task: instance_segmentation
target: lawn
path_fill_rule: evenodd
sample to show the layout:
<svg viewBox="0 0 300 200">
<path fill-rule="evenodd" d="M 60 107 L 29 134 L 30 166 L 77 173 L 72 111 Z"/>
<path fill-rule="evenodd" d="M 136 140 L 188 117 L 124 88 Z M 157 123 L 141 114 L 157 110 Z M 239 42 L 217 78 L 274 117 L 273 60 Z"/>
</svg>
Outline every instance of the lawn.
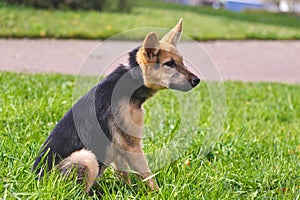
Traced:
<svg viewBox="0 0 300 200">
<path fill-rule="evenodd" d="M 0 2 L 0 37 L 17 38 L 69 38 L 92 39 L 106 39 L 117 33 L 139 28 L 148 27 L 156 27 L 171 28 L 182 16 L 184 19 L 184 33 L 196 40 L 210 40 L 223 39 L 227 40 L 250 39 L 300 39 L 300 21 L 299 16 L 289 16 L 285 14 L 277 14 L 258 12 L 233 13 L 225 10 L 214 10 L 210 8 L 196 7 L 149 1 L 136 1 L 136 5 L 131 13 L 102 12 L 90 11 L 79 11 L 37 10 L 30 8 L 15 6 L 9 6 Z M 128 39 L 140 39 L 144 37 L 143 33 L 132 35 Z"/>
<path fill-rule="evenodd" d="M 103 199 L 278 199 L 300 199 L 300 193 L 300 99 L 300 84 L 258 83 L 225 82 L 226 100 L 226 119 L 220 137 L 206 155 L 200 154 L 201 148 L 210 119 L 211 102 L 206 83 L 202 82 L 195 90 L 184 94 L 185 99 L 189 99 L 197 97 L 201 100 L 199 104 L 201 119 L 197 122 L 200 128 L 194 127 L 197 132 L 198 136 L 193 138 L 189 147 L 172 163 L 154 171 L 155 177 L 161 189 L 155 193 L 148 192 L 143 183 L 133 178 L 134 187 L 128 186 L 109 169 L 99 180 L 99 186 L 104 191 Z M 58 173 L 53 172 L 43 181 L 37 181 L 31 170 L 32 165 L 41 145 L 55 124 L 72 105 L 72 97 L 75 77 L 63 75 L 30 75 L 0 72 L 0 109 L 1 113 L 0 124 L 0 199 L 87 199 L 81 187 L 70 181 L 63 180 Z M 178 122 L 178 116 L 174 115 L 171 119 L 154 113 L 161 109 L 154 109 L 158 105 L 164 107 L 165 116 L 169 115 L 172 110 L 180 110 L 175 98 L 166 91 L 162 91 L 145 105 L 146 115 L 145 123 L 146 127 L 145 134 L 152 136 L 145 139 L 145 152 L 151 152 L 157 142 L 163 144 L 168 140 L 169 132 Z"/>
</svg>

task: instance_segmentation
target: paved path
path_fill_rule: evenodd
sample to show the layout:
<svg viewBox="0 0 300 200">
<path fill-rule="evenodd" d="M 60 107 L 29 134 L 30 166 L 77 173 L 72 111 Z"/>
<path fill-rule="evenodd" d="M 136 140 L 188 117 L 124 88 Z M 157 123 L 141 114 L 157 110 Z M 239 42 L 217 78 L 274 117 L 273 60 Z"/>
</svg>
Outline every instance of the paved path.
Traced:
<svg viewBox="0 0 300 200">
<path fill-rule="evenodd" d="M 300 83 L 300 41 L 215 41 L 211 42 L 201 42 L 199 43 L 214 62 L 224 80 L 261 81 L 274 81 L 279 82 Z M 0 39 L 0 70 L 30 73 L 53 73 L 74 74 L 78 73 L 82 64 L 90 53 L 102 41 L 62 40 L 32 40 L 24 39 L 20 40 Z M 106 42 L 92 54 L 89 60 L 84 64 L 90 66 L 81 71 L 87 70 L 83 73 L 92 74 L 99 73 L 100 68 L 103 67 L 100 63 L 106 63 L 138 45 L 140 43 L 132 42 L 118 42 Z M 191 56 L 199 57 L 199 51 L 189 51 L 192 44 L 186 43 L 182 43 L 182 54 L 188 53 Z M 119 60 L 115 60 L 116 63 L 125 62 L 127 56 L 123 56 Z"/>
</svg>

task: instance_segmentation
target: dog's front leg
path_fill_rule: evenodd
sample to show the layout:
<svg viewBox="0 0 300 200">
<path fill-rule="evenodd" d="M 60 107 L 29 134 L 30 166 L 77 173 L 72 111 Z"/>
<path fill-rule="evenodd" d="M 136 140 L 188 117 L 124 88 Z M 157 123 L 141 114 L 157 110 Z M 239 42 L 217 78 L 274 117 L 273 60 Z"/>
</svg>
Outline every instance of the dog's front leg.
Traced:
<svg viewBox="0 0 300 200">
<path fill-rule="evenodd" d="M 131 185 L 131 182 L 129 176 L 129 167 L 127 162 L 122 156 L 118 156 L 112 164 L 113 169 L 114 167 L 115 173 L 116 173 L 123 178 L 128 185 Z"/>
<path fill-rule="evenodd" d="M 131 169 L 138 173 L 138 176 L 143 179 L 147 179 L 147 183 L 149 187 L 150 187 L 152 191 L 158 190 L 159 188 L 157 184 L 153 178 L 149 176 L 151 176 L 151 172 L 144 154 L 142 149 L 143 148 L 140 147 L 131 149 L 130 150 L 125 156 L 128 163 Z"/>
</svg>

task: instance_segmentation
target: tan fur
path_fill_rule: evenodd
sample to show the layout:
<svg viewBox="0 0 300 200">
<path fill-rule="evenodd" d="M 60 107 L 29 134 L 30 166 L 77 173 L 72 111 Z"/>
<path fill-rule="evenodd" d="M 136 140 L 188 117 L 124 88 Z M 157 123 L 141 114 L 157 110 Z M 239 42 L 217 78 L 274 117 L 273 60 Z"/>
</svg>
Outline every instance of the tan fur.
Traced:
<svg viewBox="0 0 300 200">
<path fill-rule="evenodd" d="M 128 104 L 128 102 L 124 100 L 120 102 L 118 106 L 117 113 L 114 114 L 115 119 L 120 126 L 119 126 L 124 132 L 136 137 L 142 137 L 143 126 L 144 116 L 143 110 L 139 108 L 132 104 Z M 122 122 L 122 124 L 119 123 Z"/>
<path fill-rule="evenodd" d="M 128 163 L 125 158 L 120 155 L 119 155 L 111 165 L 114 169 L 117 174 L 123 178 L 126 182 L 126 183 L 130 185 L 131 183 L 130 179 L 129 178 L 129 173 L 130 169 Z"/>
<path fill-rule="evenodd" d="M 173 44 L 171 45 L 177 46 L 178 43 L 180 39 L 182 30 L 182 18 L 181 18 L 176 26 L 164 36 L 163 37 L 161 40 L 162 43 Z"/>
<path fill-rule="evenodd" d="M 117 115 L 115 114 L 116 121 L 122 121 L 123 127 L 117 127 L 112 124 L 114 135 L 114 144 L 121 148 L 123 150 L 129 153 L 121 154 L 117 155 L 117 158 L 111 164 L 114 169 L 116 173 L 123 177 L 128 184 L 130 184 L 130 180 L 128 176 L 130 171 L 135 171 L 137 176 L 143 179 L 148 178 L 151 174 L 149 167 L 142 148 L 142 135 L 143 127 L 144 111 L 140 108 L 133 104 L 129 104 L 124 101 L 118 105 L 118 109 Z M 149 187 L 153 190 L 159 188 L 152 178 L 147 181 Z"/>
<path fill-rule="evenodd" d="M 85 149 L 84 149 L 74 152 L 68 157 L 61 162 L 57 167 L 61 170 L 66 171 L 71 170 L 75 166 L 74 165 L 86 168 L 86 177 L 79 177 L 81 178 L 85 178 L 85 188 L 86 192 L 88 192 L 93 184 L 94 184 L 96 178 L 97 178 L 99 171 L 98 164 L 97 160 L 95 156 L 92 152 Z"/>
<path fill-rule="evenodd" d="M 182 56 L 174 45 L 163 42 L 160 42 L 160 47 L 158 55 L 152 56 L 150 60 L 147 57 L 147 52 L 145 52 L 145 47 L 141 47 L 136 56 L 137 61 L 141 67 L 143 74 L 144 82 L 145 86 L 149 87 L 156 91 L 168 88 L 170 84 L 183 85 L 188 84 L 190 77 L 194 76 L 184 65 Z M 172 59 L 174 60 L 177 66 L 176 68 L 171 68 L 162 64 L 171 60 Z M 157 64 L 158 60 L 160 62 Z"/>
<path fill-rule="evenodd" d="M 134 105 L 130 104 L 129 106 L 129 110 L 130 116 L 133 122 L 137 125 L 141 127 L 143 127 L 144 121 L 144 111 L 141 109 L 136 108 Z"/>
</svg>

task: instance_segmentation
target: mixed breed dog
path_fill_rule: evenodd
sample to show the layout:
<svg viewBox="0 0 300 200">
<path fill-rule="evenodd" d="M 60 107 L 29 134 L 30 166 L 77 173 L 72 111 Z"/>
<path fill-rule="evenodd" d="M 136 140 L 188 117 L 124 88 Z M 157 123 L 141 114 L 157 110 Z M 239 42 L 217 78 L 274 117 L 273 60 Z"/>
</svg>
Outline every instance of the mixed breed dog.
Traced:
<svg viewBox="0 0 300 200">
<path fill-rule="evenodd" d="M 167 88 L 182 91 L 188 91 L 195 87 L 199 84 L 200 80 L 196 75 L 187 69 L 183 62 L 183 58 L 177 48 L 182 32 L 182 18 L 176 26 L 159 40 L 156 34 L 151 32 L 146 36 L 141 46 L 135 49 L 129 53 L 129 65 L 121 65 L 101 81 L 76 103 L 74 105 L 57 124 L 46 140 L 34 164 L 33 169 L 40 177 L 53 168 L 60 170 L 63 174 L 68 174 L 75 171 L 78 181 L 84 185 L 86 192 L 89 192 L 97 177 L 101 176 L 106 168 L 110 165 L 114 166 L 116 172 L 123 176 L 126 182 L 130 184 L 128 176 L 129 171 L 134 171 L 141 178 L 147 180 L 147 185 L 153 190 L 159 189 L 152 176 L 142 148 L 143 111 L 142 106 L 145 101 L 159 91 Z M 102 133 L 110 142 L 94 142 L 100 146 L 96 148 L 87 145 L 79 130 L 91 135 L 99 133 L 93 128 L 100 125 Z M 91 122 L 94 115 L 98 124 Z M 120 150 L 116 150 L 113 146 L 117 146 Z M 80 111 L 74 111 L 79 108 Z M 80 123 L 76 123 L 78 119 Z"/>
</svg>

